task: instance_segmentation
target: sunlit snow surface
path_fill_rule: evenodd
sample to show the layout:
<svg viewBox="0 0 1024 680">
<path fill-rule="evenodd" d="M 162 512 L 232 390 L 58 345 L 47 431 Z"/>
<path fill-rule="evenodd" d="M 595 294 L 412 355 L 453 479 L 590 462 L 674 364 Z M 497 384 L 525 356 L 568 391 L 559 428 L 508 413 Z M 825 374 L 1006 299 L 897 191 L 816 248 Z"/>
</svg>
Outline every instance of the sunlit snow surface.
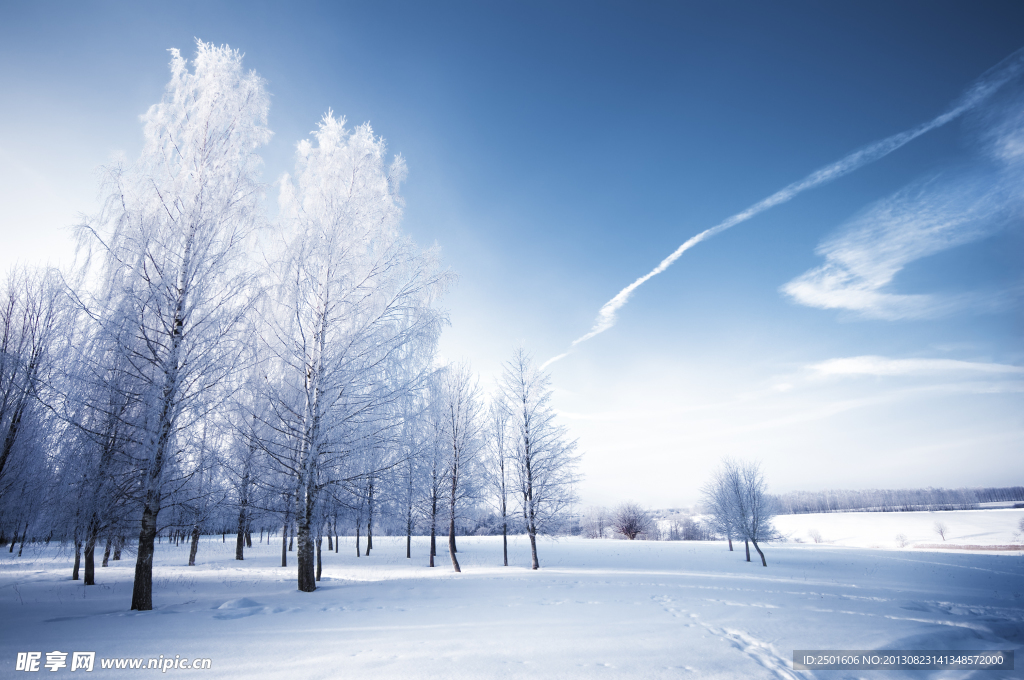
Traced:
<svg viewBox="0 0 1024 680">
<path fill-rule="evenodd" d="M 1024 535 L 1019 524 L 1024 518 L 1024 509 L 991 509 L 980 510 L 932 512 L 860 512 L 816 514 L 782 515 L 775 518 L 774 523 L 779 532 L 792 541 L 814 542 L 813 533 L 823 542 L 841 546 L 875 548 L 895 548 L 905 543 L 906 547 L 927 546 L 931 549 L 956 550 L 958 546 L 1011 546 L 1024 544 Z M 942 524 L 946 530 L 944 539 L 936 530 L 936 524 Z"/>
<path fill-rule="evenodd" d="M 439 555 L 436 569 L 425 567 L 426 539 L 414 540 L 412 561 L 405 559 L 404 539 L 376 538 L 372 557 L 356 558 L 353 539 L 343 539 L 340 554 L 324 553 L 324 576 L 316 593 L 296 592 L 294 552 L 288 568 L 280 568 L 280 543 L 256 544 L 242 563 L 233 560 L 233 540 L 203 538 L 196 567 L 187 567 L 187 546 L 158 545 L 153 612 L 129 612 L 134 562 L 125 560 L 97 570 L 97 587 L 70 581 L 71 560 L 53 548 L 26 551 L 21 559 L 3 549 L 0 560 L 0 677 L 13 677 L 17 652 L 95 651 L 98 657 L 211 657 L 212 671 L 168 670 L 169 674 L 207 677 L 344 678 L 693 678 L 1023 677 L 1019 671 L 806 672 L 791 671 L 793 649 L 1021 649 L 1024 638 L 1024 556 L 857 548 L 789 543 L 766 546 L 769 568 L 743 561 L 742 543 L 730 554 L 723 543 L 545 539 L 538 545 L 542 570 L 529 571 L 528 540 L 518 536 L 510 542 L 510 567 L 500 567 L 500 538 L 459 538 L 461 574 L 453 574 L 446 552 Z M 98 669 L 88 677 L 152 676 L 154 672 Z"/>
</svg>

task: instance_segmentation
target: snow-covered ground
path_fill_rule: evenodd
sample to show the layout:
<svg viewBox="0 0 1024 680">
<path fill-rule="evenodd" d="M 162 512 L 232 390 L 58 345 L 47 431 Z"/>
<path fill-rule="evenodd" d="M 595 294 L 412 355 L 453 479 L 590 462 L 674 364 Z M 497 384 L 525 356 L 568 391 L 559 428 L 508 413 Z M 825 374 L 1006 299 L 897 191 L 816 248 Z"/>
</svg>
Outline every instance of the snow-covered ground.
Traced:
<svg viewBox="0 0 1024 680">
<path fill-rule="evenodd" d="M 790 670 L 793 649 L 1020 649 L 1024 639 L 1024 559 L 1013 555 L 863 549 L 789 542 L 767 546 L 768 569 L 742 560 L 742 548 L 730 554 L 722 543 L 545 539 L 540 542 L 541 571 L 529 571 L 528 540 L 518 536 L 511 541 L 510 568 L 500 567 L 500 538 L 459 538 L 461 574 L 454 574 L 444 553 L 436 569 L 425 567 L 426 539 L 414 540 L 414 560 L 405 560 L 403 539 L 378 537 L 372 556 L 356 558 L 352 539 L 343 539 L 340 554 L 324 554 L 324 578 L 315 594 L 295 591 L 294 552 L 288 568 L 280 568 L 280 543 L 255 545 L 243 563 L 233 560 L 233 542 L 204 538 L 196 567 L 187 567 L 187 548 L 158 544 L 153 612 L 129 612 L 134 563 L 128 559 L 97 570 L 97 587 L 70 581 L 70 559 L 52 547 L 0 558 L 0 677 L 13 677 L 17 652 L 81 651 L 97 652 L 95 677 L 126 677 L 142 671 L 99 669 L 101 658 L 203 657 L 213 661 L 201 677 L 348 678 L 653 678 L 708 677 L 733 678 L 816 677 Z M 968 673 L 907 671 L 884 677 L 968 677 Z M 1021 677 L 1020 672 L 983 671 L 981 678 Z M 844 671 L 817 672 L 820 677 L 857 677 Z"/>
<path fill-rule="evenodd" d="M 1024 544 L 1020 523 L 1024 518 L 1024 509 L 988 509 L 982 510 L 927 512 L 862 512 L 790 515 L 781 515 L 775 518 L 775 527 L 791 541 L 814 542 L 813 533 L 817 533 L 821 541 L 832 545 L 872 548 L 894 548 L 903 543 L 910 548 L 917 546 L 943 546 L 953 550 L 957 546 L 1008 546 Z M 936 532 L 936 522 L 946 526 L 945 540 Z"/>
</svg>

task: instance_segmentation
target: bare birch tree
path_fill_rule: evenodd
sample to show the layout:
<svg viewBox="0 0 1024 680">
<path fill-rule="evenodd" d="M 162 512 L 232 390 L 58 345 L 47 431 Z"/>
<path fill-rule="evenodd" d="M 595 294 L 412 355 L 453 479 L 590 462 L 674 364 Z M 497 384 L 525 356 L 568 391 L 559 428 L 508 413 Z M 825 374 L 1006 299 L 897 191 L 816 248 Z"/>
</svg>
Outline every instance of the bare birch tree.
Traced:
<svg viewBox="0 0 1024 680">
<path fill-rule="evenodd" d="M 750 561 L 749 544 L 753 544 L 765 568 L 768 563 L 758 543 L 778 538 L 771 519 L 776 515 L 774 498 L 767 493 L 767 484 L 759 462 L 738 463 L 726 458 L 704 491 L 705 503 L 714 518 L 715 526 L 732 531 L 744 539 L 746 547 L 746 561 Z"/>
<path fill-rule="evenodd" d="M 382 404 L 396 403 L 410 385 L 384 379 L 388 365 L 399 358 L 406 343 L 435 343 L 444 317 L 430 305 L 446 286 L 448 276 L 439 271 L 434 251 L 421 252 L 399 230 L 402 203 L 397 189 L 405 174 L 405 163 L 399 156 L 388 166 L 384 143 L 367 124 L 349 131 L 344 120 L 327 113 L 314 134 L 315 142 L 300 142 L 295 177 L 282 181 L 281 204 L 289 235 L 275 270 L 277 309 L 268 336 L 284 389 L 277 401 L 291 430 L 295 453 L 298 589 L 307 592 L 315 589 L 313 541 L 320 493 L 325 486 L 345 480 L 345 463 L 357 449 L 368 450 Z"/>
<path fill-rule="evenodd" d="M 704 509 L 710 518 L 710 525 L 715 532 L 726 536 L 728 543 L 729 551 L 733 551 L 732 539 L 737 530 L 733 499 L 730 487 L 729 477 L 735 465 L 729 460 L 725 460 L 721 468 L 713 473 L 711 480 L 704 485 L 701 492 Z"/>
<path fill-rule="evenodd" d="M 491 492 L 490 498 L 496 508 L 502 528 L 503 550 L 503 565 L 508 566 L 509 503 L 512 489 L 511 465 L 514 461 L 510 447 L 513 441 L 510 425 L 511 415 L 508 405 L 499 393 L 492 401 L 488 410 L 488 430 L 487 434 L 488 452 L 486 460 L 487 478 Z"/>
<path fill-rule="evenodd" d="M 771 519 L 776 515 L 774 499 L 767 492 L 767 483 L 759 462 L 750 461 L 738 466 L 738 475 L 733 476 L 733 487 L 737 499 L 736 504 L 739 529 L 743 536 L 750 541 L 761 558 L 762 566 L 767 567 L 767 561 L 758 543 L 778 538 Z"/>
<path fill-rule="evenodd" d="M 481 436 L 481 404 L 478 384 L 468 364 L 460 363 L 444 368 L 439 375 L 440 412 L 447 456 L 447 478 L 449 485 L 447 497 L 449 526 L 448 543 L 450 556 L 455 572 L 462 572 L 457 557 L 455 534 L 457 514 L 464 503 L 474 499 L 473 476 L 482 445 Z"/>
<path fill-rule="evenodd" d="M 552 533 L 560 528 L 576 499 L 575 489 L 578 461 L 576 440 L 567 440 L 566 429 L 557 423 L 551 401 L 550 377 L 535 367 L 532 359 L 523 348 L 517 348 L 510 361 L 506 362 L 499 386 L 503 399 L 508 406 L 515 441 L 510 447 L 514 460 L 517 489 L 526 530 L 530 538 L 532 569 L 539 569 L 536 541 L 537 534 Z"/>
<path fill-rule="evenodd" d="M 426 426 L 427 431 L 424 455 L 424 488 L 421 513 L 429 524 L 430 534 L 428 567 L 435 567 L 437 525 L 439 516 L 442 510 L 448 487 L 448 475 L 451 467 L 447 464 L 447 452 L 442 402 L 436 379 L 432 381 L 427 413 Z"/>
<path fill-rule="evenodd" d="M 80 228 L 80 245 L 101 255 L 101 289 L 88 308 L 100 325 L 131 323 L 134 341 L 125 347 L 132 372 L 147 385 L 143 477 L 143 507 L 131 609 L 152 609 L 152 569 L 158 517 L 165 495 L 166 473 L 179 453 L 174 441 L 180 429 L 204 417 L 196 399 L 202 394 L 208 407 L 211 394 L 235 368 L 239 348 L 235 340 L 256 285 L 244 266 L 248 238 L 261 219 L 258 148 L 271 138 L 266 125 L 269 99 L 260 76 L 243 71 L 239 52 L 199 42 L 192 72 L 177 50 L 172 50 L 171 77 L 163 100 L 144 115 L 145 146 L 139 161 L 131 165 L 120 164 L 108 170 L 106 208 L 97 220 Z"/>
<path fill-rule="evenodd" d="M 0 499 L 5 495 L 5 472 L 22 436 L 30 412 L 38 403 L 40 385 L 52 370 L 54 345 L 57 339 L 61 318 L 70 323 L 71 318 L 64 315 L 63 290 L 54 272 L 18 268 L 10 273 L 0 294 Z"/>
</svg>

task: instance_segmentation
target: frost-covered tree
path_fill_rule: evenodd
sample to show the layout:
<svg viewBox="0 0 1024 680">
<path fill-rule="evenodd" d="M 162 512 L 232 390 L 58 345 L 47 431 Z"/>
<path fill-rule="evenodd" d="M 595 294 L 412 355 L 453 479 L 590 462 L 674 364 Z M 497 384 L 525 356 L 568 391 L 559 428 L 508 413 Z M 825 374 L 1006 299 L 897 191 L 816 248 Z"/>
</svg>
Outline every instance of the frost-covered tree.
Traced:
<svg viewBox="0 0 1024 680">
<path fill-rule="evenodd" d="M 524 349 L 518 347 L 505 365 L 499 384 L 501 397 L 508 406 L 513 440 L 510 444 L 513 459 L 515 480 L 525 528 L 530 539 L 532 568 L 539 569 L 536 542 L 537 535 L 556 532 L 565 521 L 568 512 L 576 500 L 575 487 L 578 462 L 575 440 L 568 440 L 565 428 L 557 423 L 551 401 L 550 377 L 535 366 L 531 357 Z"/>
<path fill-rule="evenodd" d="M 19 446 L 23 449 L 34 434 L 25 427 L 32 419 L 34 410 L 40 409 L 40 392 L 49 381 L 62 350 L 56 345 L 73 325 L 61 284 L 55 272 L 19 268 L 10 272 L 0 292 L 0 500 L 5 499 L 17 484 L 11 473 L 13 458 L 17 459 Z"/>
<path fill-rule="evenodd" d="M 298 588 L 303 591 L 315 590 L 313 543 L 316 522 L 323 516 L 318 505 L 324 485 L 340 484 L 357 473 L 364 499 L 377 468 L 352 471 L 356 452 L 368 461 L 381 441 L 382 413 L 411 389 L 413 381 L 387 379 L 389 366 L 401 358 L 401 349 L 409 343 L 435 344 L 444 317 L 431 304 L 447 285 L 448 275 L 439 270 L 435 251 L 420 251 L 399 229 L 402 204 L 397 188 L 407 172 L 400 156 L 387 164 L 385 145 L 366 124 L 352 130 L 328 112 L 311 140 L 299 143 L 295 176 L 282 181 L 281 199 L 283 219 L 288 233 L 273 271 L 276 306 L 266 337 L 275 361 L 272 370 L 280 387 L 274 401 L 295 453 Z"/>
<path fill-rule="evenodd" d="M 739 466 L 738 475 L 732 476 L 736 503 L 739 530 L 745 538 L 750 540 L 761 559 L 763 567 L 768 565 L 758 542 L 774 540 L 778 536 L 771 519 L 777 514 L 773 497 L 768 494 L 766 481 L 759 462 L 749 461 Z"/>
<path fill-rule="evenodd" d="M 198 42 L 192 71 L 177 50 L 172 50 L 171 78 L 162 101 L 144 115 L 145 147 L 135 164 L 120 163 L 107 171 L 105 207 L 100 217 L 80 229 L 80 242 L 90 254 L 99 254 L 100 266 L 93 276 L 101 285 L 85 303 L 94 320 L 102 327 L 125 326 L 127 334 L 109 334 L 132 339 L 123 346 L 133 376 L 145 386 L 144 439 L 142 443 L 142 515 L 131 609 L 152 609 L 152 565 L 159 516 L 167 491 L 168 473 L 187 461 L 179 460 L 178 434 L 204 418 L 225 378 L 236 369 L 240 345 L 237 341 L 256 286 L 245 262 L 250 236 L 261 221 L 258 148 L 271 138 L 266 125 L 269 99 L 260 76 L 242 69 L 242 57 L 236 50 Z"/>
<path fill-rule="evenodd" d="M 418 513 L 418 505 L 424 492 L 428 474 L 429 451 L 432 444 L 429 419 L 429 397 L 435 348 L 434 344 L 418 343 L 407 343 L 391 369 L 399 374 L 393 378 L 410 387 L 391 408 L 395 424 L 392 428 L 392 446 L 395 451 L 395 463 L 388 480 L 395 518 L 406 535 L 406 557 L 411 559 L 412 538 Z"/>
<path fill-rule="evenodd" d="M 365 434 L 358 449 L 359 453 L 352 461 L 357 465 L 351 469 L 358 475 L 355 481 L 359 496 L 363 502 L 360 507 L 365 510 L 366 556 L 370 555 L 373 548 L 373 539 L 374 527 L 380 525 L 383 514 L 387 508 L 391 477 L 400 463 L 398 443 L 390 437 L 397 432 L 392 430 L 392 424 L 384 415 L 378 412 L 379 417 L 370 423 L 364 423 Z"/>
<path fill-rule="evenodd" d="M 476 500 L 476 494 L 474 474 L 479 463 L 479 454 L 482 448 L 482 405 L 477 381 L 466 362 L 446 367 L 439 372 L 438 381 L 439 412 L 447 461 L 447 479 L 449 486 L 447 495 L 449 527 L 448 538 L 449 551 L 454 570 L 462 572 L 457 558 L 455 536 L 457 515 L 464 505 Z"/>
<path fill-rule="evenodd" d="M 423 471 L 422 488 L 420 499 L 421 515 L 430 528 L 430 537 L 428 567 L 435 567 L 437 525 L 449 488 L 448 481 L 449 467 L 444 424 L 443 402 L 440 391 L 438 375 L 431 378 L 427 407 L 425 414 L 425 437 L 422 467 Z"/>
<path fill-rule="evenodd" d="M 228 490 L 221 463 L 228 438 L 228 429 L 224 423 L 207 419 L 198 426 L 180 436 L 177 441 L 183 450 L 179 464 L 182 469 L 181 480 L 167 499 L 174 503 L 175 529 L 182 538 L 187 538 L 190 542 L 188 566 L 195 566 L 200 536 L 211 527 L 219 525 L 223 529 L 229 520 L 226 511 Z"/>
<path fill-rule="evenodd" d="M 252 548 L 252 529 L 275 504 L 270 499 L 276 497 L 272 490 L 274 480 L 269 473 L 270 464 L 265 450 L 274 443 L 267 405 L 268 394 L 265 388 L 265 359 L 255 326 L 259 314 L 254 314 L 244 342 L 244 369 L 233 376 L 232 397 L 221 409 L 223 422 L 222 445 L 225 453 L 219 458 L 223 481 L 227 488 L 236 540 L 235 560 L 244 560 L 245 547 Z"/>
<path fill-rule="evenodd" d="M 508 407 L 499 393 L 492 401 L 487 413 L 487 451 L 485 461 L 486 476 L 490 492 L 489 497 L 498 514 L 502 529 L 503 547 L 503 564 L 508 567 L 508 556 L 507 539 L 509 528 L 509 505 L 512 489 L 511 466 L 514 460 L 511 454 L 510 447 L 512 440 L 510 429 L 510 421 L 511 415 Z"/>
<path fill-rule="evenodd" d="M 723 527 L 743 538 L 747 547 L 745 560 L 750 561 L 749 544 L 753 544 L 765 567 L 768 563 L 758 543 L 778 538 L 772 522 L 776 509 L 774 498 L 767 493 L 767 484 L 759 462 L 739 462 L 726 458 L 704 490 L 705 502 L 717 528 Z"/>
<path fill-rule="evenodd" d="M 254 508 L 258 507 L 257 498 L 257 487 L 263 467 L 260 454 L 258 424 L 256 418 L 244 414 L 235 425 L 229 453 L 224 463 L 227 478 L 233 489 L 234 503 L 238 511 L 236 527 L 236 539 L 235 560 L 243 560 L 245 547 L 252 547 L 251 533 L 254 516 Z"/>
<path fill-rule="evenodd" d="M 733 551 L 732 540 L 737 531 L 734 513 L 734 504 L 727 473 L 734 465 L 727 460 L 720 469 L 714 472 L 711 479 L 705 484 L 701 491 L 703 508 L 708 516 L 711 528 L 717 533 L 727 537 L 729 551 Z"/>
<path fill-rule="evenodd" d="M 53 408 L 62 421 L 61 434 L 54 448 L 60 471 L 59 483 L 68 485 L 72 501 L 65 511 L 72 524 L 71 533 L 78 554 L 79 545 L 84 549 L 85 567 L 85 585 L 95 585 L 95 550 L 102 537 L 109 543 L 121 536 L 139 508 L 138 466 L 137 462 L 144 409 L 142 398 L 144 385 L 132 375 L 123 348 L 125 338 L 114 338 L 92 326 L 91 333 L 82 337 L 70 353 L 61 380 L 60 399 L 55 399 Z"/>
<path fill-rule="evenodd" d="M 89 465 L 81 460 L 73 444 L 80 433 L 67 425 L 68 406 L 81 403 L 80 348 L 90 342 L 62 279 L 55 270 L 20 268 L 14 269 L 0 288 L 0 538 L 13 529 L 14 537 L 24 541 L 29 526 L 53 539 L 72 542 L 79 565 L 83 543 L 88 548 L 86 558 L 86 584 L 93 584 L 92 552 L 87 540 L 92 513 L 82 506 L 83 496 L 88 499 L 94 477 Z M 77 580 L 78 568 L 72 575 Z"/>
<path fill-rule="evenodd" d="M 400 403 L 401 430 L 398 444 L 401 448 L 400 463 L 395 477 L 396 495 L 401 501 L 402 523 L 406 538 L 406 558 L 411 559 L 411 539 L 415 528 L 416 504 L 422 492 L 426 474 L 426 462 L 429 443 L 427 436 L 426 409 L 425 395 L 419 391 L 409 393 Z"/>
</svg>

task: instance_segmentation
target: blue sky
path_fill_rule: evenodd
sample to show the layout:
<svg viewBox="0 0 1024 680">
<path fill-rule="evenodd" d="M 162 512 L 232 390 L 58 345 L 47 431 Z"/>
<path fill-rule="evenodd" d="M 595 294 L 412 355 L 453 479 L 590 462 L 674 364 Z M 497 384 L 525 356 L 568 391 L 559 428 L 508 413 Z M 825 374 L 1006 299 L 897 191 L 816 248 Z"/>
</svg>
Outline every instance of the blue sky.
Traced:
<svg viewBox="0 0 1024 680">
<path fill-rule="evenodd" d="M 191 55 L 193 38 L 235 46 L 270 84 L 274 139 L 264 153 L 268 184 L 292 166 L 294 146 L 329 108 L 354 123 L 369 122 L 408 163 L 405 228 L 422 244 L 438 243 L 461 281 L 446 299 L 452 322 L 441 343 L 445 358 L 469 358 L 487 386 L 518 342 L 543 363 L 591 329 L 600 306 L 694 235 L 865 145 L 915 127 L 943 113 L 988 70 L 1024 46 L 1024 8 L 1018 3 L 215 3 L 1 3 L 0 8 L 0 265 L 67 258 L 70 240 L 62 227 L 96 208 L 96 169 L 119 150 L 133 158 L 142 146 L 138 116 L 159 99 L 167 78 L 168 47 Z M 876 161 L 702 242 L 634 293 L 613 326 L 550 366 L 559 409 L 585 455 L 584 503 L 613 503 L 630 498 L 655 506 L 689 504 L 720 455 L 762 459 L 775 490 L 1024 484 L 1024 284 L 1017 139 L 1023 139 L 1024 78 L 1017 76 L 983 104 Z"/>
</svg>

